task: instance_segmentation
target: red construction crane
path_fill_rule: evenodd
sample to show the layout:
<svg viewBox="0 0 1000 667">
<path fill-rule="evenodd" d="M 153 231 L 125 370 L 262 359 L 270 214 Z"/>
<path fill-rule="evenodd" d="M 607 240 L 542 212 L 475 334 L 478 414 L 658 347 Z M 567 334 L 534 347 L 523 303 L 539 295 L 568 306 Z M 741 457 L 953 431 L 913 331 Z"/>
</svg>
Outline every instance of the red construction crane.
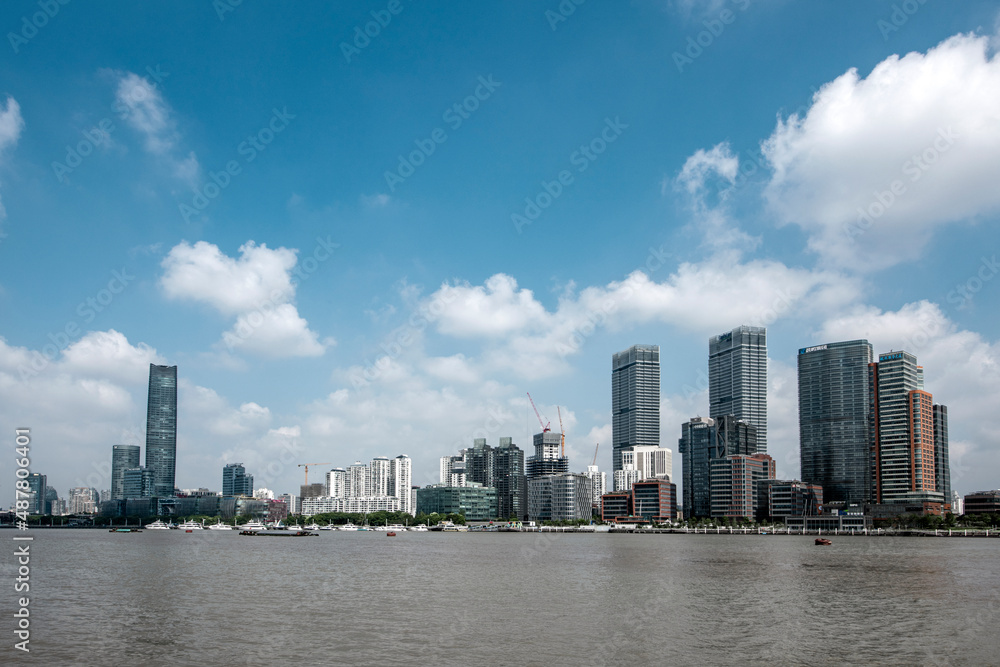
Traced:
<svg viewBox="0 0 1000 667">
<path fill-rule="evenodd" d="M 550 422 L 545 422 L 539 412 L 529 392 L 527 392 L 528 398 L 542 428 L 543 433 L 551 431 Z"/>
</svg>

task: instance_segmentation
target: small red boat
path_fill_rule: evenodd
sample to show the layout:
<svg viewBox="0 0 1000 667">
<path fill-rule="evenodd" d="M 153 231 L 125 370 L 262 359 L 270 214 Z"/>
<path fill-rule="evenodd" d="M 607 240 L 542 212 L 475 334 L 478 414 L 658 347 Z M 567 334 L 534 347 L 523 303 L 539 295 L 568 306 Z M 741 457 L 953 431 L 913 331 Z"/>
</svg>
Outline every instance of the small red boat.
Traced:
<svg viewBox="0 0 1000 667">
<path fill-rule="evenodd" d="M 824 545 L 822 546 L 832 545 L 831 541 L 825 538 L 816 538 L 815 541 L 815 545 Z"/>
<path fill-rule="evenodd" d="M 392 537 L 396 536 L 396 533 L 391 531 L 386 533 L 387 536 Z"/>
</svg>

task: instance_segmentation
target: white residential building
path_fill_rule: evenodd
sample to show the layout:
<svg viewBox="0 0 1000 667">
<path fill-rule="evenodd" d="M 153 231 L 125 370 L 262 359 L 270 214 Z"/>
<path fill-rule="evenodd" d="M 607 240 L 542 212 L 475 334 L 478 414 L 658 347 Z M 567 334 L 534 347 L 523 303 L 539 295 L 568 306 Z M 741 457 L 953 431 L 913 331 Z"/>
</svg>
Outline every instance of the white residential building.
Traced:
<svg viewBox="0 0 1000 667">
<path fill-rule="evenodd" d="M 606 473 L 599 471 L 598 465 L 588 465 L 585 475 L 591 480 L 592 502 L 600 505 L 601 501 L 601 496 L 606 493 L 606 484 L 607 478 Z"/>
<path fill-rule="evenodd" d="M 347 478 L 348 472 L 343 468 L 334 468 L 327 472 L 327 495 L 331 497 L 338 498 L 346 497 L 347 484 L 348 484 Z"/>
<path fill-rule="evenodd" d="M 401 501 L 397 498 L 392 496 L 355 496 L 343 498 L 333 498 L 328 496 L 303 499 L 301 514 L 305 516 L 312 516 L 316 514 L 335 512 L 353 513 L 362 514 L 383 511 L 393 512 L 402 511 Z"/>
<path fill-rule="evenodd" d="M 668 479 L 672 477 L 672 452 L 669 448 L 658 446 L 635 446 L 622 450 L 622 463 L 632 465 L 640 472 L 640 479 Z"/>
<path fill-rule="evenodd" d="M 630 491 L 634 483 L 641 480 L 641 472 L 632 464 L 623 464 L 623 468 L 614 472 L 613 483 L 615 492 L 619 492 Z"/>
<path fill-rule="evenodd" d="M 411 500 L 412 461 L 407 455 L 399 455 L 390 461 L 390 471 L 389 494 L 400 501 L 400 510 L 415 515 L 415 505 Z"/>
</svg>

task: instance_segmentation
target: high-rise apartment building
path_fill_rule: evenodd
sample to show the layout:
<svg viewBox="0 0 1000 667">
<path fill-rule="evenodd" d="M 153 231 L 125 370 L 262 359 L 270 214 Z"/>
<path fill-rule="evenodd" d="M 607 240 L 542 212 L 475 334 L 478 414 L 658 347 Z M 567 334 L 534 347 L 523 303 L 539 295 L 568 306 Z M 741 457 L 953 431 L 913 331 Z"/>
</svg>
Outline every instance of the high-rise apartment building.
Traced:
<svg viewBox="0 0 1000 667">
<path fill-rule="evenodd" d="M 388 495 L 398 499 L 401 511 L 411 514 L 415 514 L 415 508 L 411 501 L 412 460 L 406 455 L 400 455 L 390 460 Z"/>
<path fill-rule="evenodd" d="M 380 456 L 372 459 L 370 466 L 370 483 L 368 495 L 375 496 L 385 496 L 392 495 L 389 490 L 390 484 L 390 471 L 391 465 L 388 457 Z"/>
<path fill-rule="evenodd" d="M 660 366 L 659 345 L 635 345 L 612 356 L 612 427 L 613 471 L 622 470 L 622 450 L 637 446 L 658 446 L 660 442 Z"/>
<path fill-rule="evenodd" d="M 145 467 L 153 472 L 153 496 L 166 497 L 174 495 L 176 466 L 177 394 L 177 366 L 163 366 L 150 364 L 148 391 L 146 436 Z"/>
<path fill-rule="evenodd" d="M 493 485 L 497 490 L 498 517 L 502 519 L 509 519 L 513 517 L 518 520 L 524 520 L 527 516 L 527 478 L 525 472 L 524 452 L 513 441 L 511 437 L 500 437 L 499 446 L 493 450 L 494 457 L 493 472 L 494 470 Z"/>
<path fill-rule="evenodd" d="M 613 490 L 615 493 L 630 492 L 634 484 L 642 479 L 640 471 L 632 463 L 624 463 L 622 469 L 613 472 Z"/>
<path fill-rule="evenodd" d="M 804 483 L 822 485 L 825 502 L 842 501 L 855 504 L 869 503 L 871 496 L 869 462 L 869 365 L 873 359 L 872 346 L 866 339 L 824 344 L 801 349 L 797 357 L 801 479 Z"/>
<path fill-rule="evenodd" d="M 27 478 L 28 488 L 28 493 L 32 494 L 28 501 L 28 514 L 40 515 L 46 514 L 45 507 L 47 483 L 47 476 L 39 473 L 30 473 Z"/>
<path fill-rule="evenodd" d="M 747 421 L 727 415 L 713 419 L 696 417 L 682 425 L 682 433 L 679 442 L 679 450 L 682 455 L 683 507 L 685 517 L 712 517 L 713 462 L 732 455 L 751 455 L 758 452 L 756 428 Z"/>
<path fill-rule="evenodd" d="M 744 325 L 709 339 L 709 405 L 711 418 L 728 415 L 747 421 L 756 427 L 758 452 L 763 453 L 767 452 L 767 349 L 765 328 Z"/>
<path fill-rule="evenodd" d="M 592 499 L 592 503 L 600 508 L 601 498 L 607 491 L 607 476 L 605 472 L 600 471 L 598 465 L 588 465 L 587 470 L 584 474 L 591 480 Z"/>
<path fill-rule="evenodd" d="M 232 463 L 223 467 L 222 492 L 223 496 L 243 496 L 254 497 L 253 480 L 253 476 L 247 474 L 245 468 L 242 463 Z"/>
<path fill-rule="evenodd" d="M 948 500 L 938 486 L 939 481 L 935 460 L 944 452 L 935 452 L 935 413 L 932 395 L 924 390 L 923 368 L 917 365 L 915 356 L 905 351 L 880 354 L 878 362 L 869 365 L 869 417 L 874 499 L 879 504 L 905 504 L 911 510 L 941 513 Z M 938 411 L 938 419 L 943 421 L 945 412 Z M 943 446 L 946 435 L 940 439 L 939 446 Z"/>
<path fill-rule="evenodd" d="M 343 468 L 334 468 L 327 472 L 327 496 L 334 498 L 342 498 L 346 497 L 347 478 L 347 471 Z"/>
<path fill-rule="evenodd" d="M 466 476 L 464 454 L 457 456 L 449 456 L 441 457 L 440 462 L 440 472 L 439 483 L 445 486 L 461 487 L 466 485 Z"/>
<path fill-rule="evenodd" d="M 347 468 L 345 497 L 362 497 L 371 495 L 371 472 L 369 466 L 357 461 Z"/>
<path fill-rule="evenodd" d="M 127 469 L 140 467 L 140 447 L 137 445 L 113 445 L 112 462 L 111 498 L 117 500 L 125 498 L 123 485 L 124 471 Z"/>
</svg>

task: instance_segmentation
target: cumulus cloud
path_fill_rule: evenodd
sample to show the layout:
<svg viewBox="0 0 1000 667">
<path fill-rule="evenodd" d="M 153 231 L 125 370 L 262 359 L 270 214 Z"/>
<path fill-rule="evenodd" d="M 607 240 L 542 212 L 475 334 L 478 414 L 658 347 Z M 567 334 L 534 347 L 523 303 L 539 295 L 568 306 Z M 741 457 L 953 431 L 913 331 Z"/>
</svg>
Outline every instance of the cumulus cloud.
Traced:
<svg viewBox="0 0 1000 667">
<path fill-rule="evenodd" d="M 793 312 L 803 316 L 838 308 L 853 301 L 859 292 L 858 283 L 835 272 L 791 268 L 774 261 L 756 260 L 743 263 L 735 253 L 719 253 L 704 263 L 684 263 L 662 282 L 653 281 L 646 273 L 637 270 L 623 280 L 563 293 L 554 311 L 546 308 L 529 289 L 519 288 L 513 277 L 496 273 L 481 286 L 446 284 L 424 300 L 424 308 L 438 314 L 434 323 L 439 333 L 459 338 L 477 339 L 483 343 L 482 361 L 486 370 L 507 373 L 531 379 L 555 376 L 569 371 L 568 357 L 576 354 L 597 326 L 616 330 L 639 323 L 662 322 L 684 330 L 704 333 L 726 328 L 735 320 L 763 326 Z"/>
<path fill-rule="evenodd" d="M 925 53 L 889 57 L 863 79 L 854 68 L 818 90 L 807 113 L 778 119 L 776 130 L 763 144 L 763 152 L 774 171 L 764 195 L 779 224 L 798 224 L 809 236 L 809 248 L 830 264 L 861 270 L 877 270 L 918 257 L 937 229 L 949 224 L 974 221 L 996 224 L 994 216 L 1000 209 L 1000 191 L 994 186 L 1000 179 L 1000 62 L 990 48 L 988 37 L 957 34 Z"/>
<path fill-rule="evenodd" d="M 173 111 L 156 84 L 132 72 L 114 72 L 116 83 L 114 109 L 124 117 L 125 122 L 142 136 L 144 147 L 149 153 L 164 160 L 175 176 L 192 186 L 196 185 L 200 172 L 200 165 L 193 151 L 181 156 L 179 149 L 180 136 Z"/>
<path fill-rule="evenodd" d="M 237 316 L 233 327 L 223 335 L 222 344 L 227 350 L 238 350 L 258 356 L 275 358 L 320 356 L 333 341 L 328 339 L 321 341 L 291 302 L 295 295 L 295 284 L 292 276 L 297 260 L 296 251 L 282 247 L 275 249 L 249 241 L 240 247 L 238 258 L 228 257 L 214 244 L 200 241 L 192 245 L 184 241 L 172 248 L 162 263 L 164 272 L 160 280 L 161 287 L 168 298 L 206 303 L 227 316 Z"/>
<path fill-rule="evenodd" d="M 64 349 L 61 368 L 67 372 L 111 379 L 128 384 L 140 384 L 148 378 L 148 364 L 164 364 L 165 360 L 152 348 L 143 342 L 133 346 L 122 333 L 112 330 L 90 332 Z"/>
</svg>

